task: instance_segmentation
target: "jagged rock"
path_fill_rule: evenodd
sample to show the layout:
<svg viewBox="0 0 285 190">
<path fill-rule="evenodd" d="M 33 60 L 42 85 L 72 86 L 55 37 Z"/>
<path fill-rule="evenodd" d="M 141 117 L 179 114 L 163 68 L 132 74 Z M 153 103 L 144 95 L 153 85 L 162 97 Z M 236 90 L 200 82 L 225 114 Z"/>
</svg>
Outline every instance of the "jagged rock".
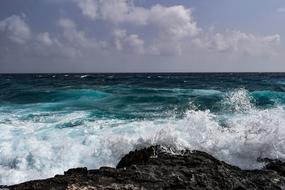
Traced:
<svg viewBox="0 0 285 190">
<path fill-rule="evenodd" d="M 170 154 L 166 152 L 159 146 L 154 146 L 132 152 L 121 159 L 116 168 L 104 167 L 97 170 L 87 170 L 87 168 L 82 168 L 70 169 L 62 175 L 57 175 L 53 178 L 42 180 L 32 181 L 20 184 L 1 188 L 7 188 L 13 190 L 60 190 L 65 189 L 72 190 L 83 189 L 81 190 L 113 189 L 137 190 L 146 189 L 194 189 L 192 190 L 213 189 L 239 190 L 248 189 L 285 189 L 285 163 L 278 160 L 263 160 L 269 163 L 261 170 L 255 170 L 251 171 L 238 169 L 239 168 L 218 160 L 206 153 L 198 151 L 184 151 L 179 154 Z"/>
</svg>

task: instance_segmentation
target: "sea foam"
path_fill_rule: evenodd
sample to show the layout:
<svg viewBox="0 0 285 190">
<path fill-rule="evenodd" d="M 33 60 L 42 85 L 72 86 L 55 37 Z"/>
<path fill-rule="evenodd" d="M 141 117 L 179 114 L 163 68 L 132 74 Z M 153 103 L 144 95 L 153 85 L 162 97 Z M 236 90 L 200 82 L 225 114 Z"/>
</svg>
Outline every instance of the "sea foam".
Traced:
<svg viewBox="0 0 285 190">
<path fill-rule="evenodd" d="M 136 120 L 132 119 L 126 120 L 105 118 L 90 120 L 86 119 L 90 113 L 86 111 L 74 111 L 70 113 L 54 112 L 49 113 L 37 112 L 30 110 L 34 117 L 22 117 L 30 113 L 26 108 L 17 112 L 6 112 L 0 115 L 0 184 L 13 184 L 35 179 L 51 177 L 57 174 L 62 174 L 66 169 L 83 166 L 92 169 L 104 166 L 115 166 L 122 156 L 134 149 L 157 144 L 170 147 L 177 150 L 186 149 L 206 151 L 220 159 L 244 169 L 252 169 L 259 168 L 264 165 L 255 161 L 259 158 L 272 158 L 285 159 L 285 111 L 283 107 L 277 105 L 267 109 L 258 109 L 251 102 L 251 94 L 244 89 L 238 89 L 224 95 L 223 104 L 224 109 L 229 111 L 214 113 L 208 110 L 201 111 L 193 107 L 185 112 L 183 117 L 172 117 L 168 118 Z"/>
</svg>

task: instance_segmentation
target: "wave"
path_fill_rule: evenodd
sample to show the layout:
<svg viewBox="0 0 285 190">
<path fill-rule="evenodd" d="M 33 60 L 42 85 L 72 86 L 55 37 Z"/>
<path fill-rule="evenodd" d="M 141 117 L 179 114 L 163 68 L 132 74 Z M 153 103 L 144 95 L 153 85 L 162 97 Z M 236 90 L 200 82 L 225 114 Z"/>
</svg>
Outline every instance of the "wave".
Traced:
<svg viewBox="0 0 285 190">
<path fill-rule="evenodd" d="M 245 169 L 261 168 L 263 164 L 256 161 L 260 157 L 285 159 L 285 109 L 279 105 L 271 108 L 263 109 L 257 108 L 252 102 L 252 94 L 244 89 L 238 89 L 224 95 L 223 106 L 231 111 L 227 111 L 214 113 L 209 110 L 200 110 L 193 106 L 189 106 L 188 110 L 184 112 L 183 117 L 177 117 L 173 112 L 172 117 L 150 119 L 146 118 L 142 119 L 94 118 L 89 110 L 64 112 L 60 111 L 48 112 L 50 111 L 21 109 L 17 111 L 6 111 L 5 114 L 0 114 L 0 150 L 1 154 L 0 161 L 0 184 L 14 184 L 29 180 L 50 177 L 61 173 L 70 168 L 85 166 L 89 168 L 98 168 L 102 166 L 114 166 L 123 155 L 134 149 L 156 144 L 173 147 L 175 149 L 186 149 L 206 151 L 220 159 Z M 210 91 L 203 94 L 217 94 Z M 0 112 L 4 113 L 5 109 L 1 108 Z"/>
<path fill-rule="evenodd" d="M 27 89 L 23 90 L 19 90 L 15 92 L 7 93 L 4 95 L 0 96 L 2 101 L 4 100 L 5 101 L 10 103 L 19 104 L 26 104 L 39 103 L 48 102 L 46 103 L 54 102 L 58 102 L 58 103 L 66 101 L 72 101 L 82 99 L 90 99 L 94 100 L 106 97 L 109 94 L 102 91 L 93 89 L 60 89 L 56 90 L 50 89 Z"/>
</svg>

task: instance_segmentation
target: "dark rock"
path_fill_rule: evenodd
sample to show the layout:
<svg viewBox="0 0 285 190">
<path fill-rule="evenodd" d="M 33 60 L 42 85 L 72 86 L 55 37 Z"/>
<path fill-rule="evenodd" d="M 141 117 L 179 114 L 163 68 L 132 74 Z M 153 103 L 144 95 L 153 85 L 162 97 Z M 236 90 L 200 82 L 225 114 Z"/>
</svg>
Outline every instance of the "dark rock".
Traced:
<svg viewBox="0 0 285 190">
<path fill-rule="evenodd" d="M 65 172 L 64 171 L 64 175 L 82 175 L 83 173 L 83 175 L 88 173 L 88 171 L 86 167 L 84 168 L 77 168 L 71 169 Z"/>
<path fill-rule="evenodd" d="M 177 154 L 170 154 L 165 151 L 159 146 L 153 146 L 148 148 L 131 152 L 120 160 L 116 168 L 104 167 L 97 170 L 88 170 L 85 168 L 70 169 L 62 175 L 58 175 L 51 179 L 32 181 L 7 187 L 6 188 L 13 190 L 45 190 L 50 189 L 59 190 L 66 189 L 70 190 L 77 189 L 165 189 L 191 189 L 195 190 L 210 189 L 240 190 L 251 189 L 285 189 L 285 163 L 278 160 L 263 159 L 259 161 L 267 162 L 267 165 L 261 170 L 255 170 L 251 171 L 238 169 L 239 168 L 218 160 L 206 153 L 198 151 L 184 151 Z"/>
</svg>

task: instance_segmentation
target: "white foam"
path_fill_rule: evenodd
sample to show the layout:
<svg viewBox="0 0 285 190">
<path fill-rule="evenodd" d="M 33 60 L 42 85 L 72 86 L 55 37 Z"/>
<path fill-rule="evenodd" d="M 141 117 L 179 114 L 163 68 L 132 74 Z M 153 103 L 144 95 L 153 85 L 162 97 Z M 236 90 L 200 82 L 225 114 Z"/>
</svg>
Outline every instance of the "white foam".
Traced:
<svg viewBox="0 0 285 190">
<path fill-rule="evenodd" d="M 89 76 L 90 75 L 81 75 L 80 78 L 85 78 Z"/>
<path fill-rule="evenodd" d="M 89 112 L 75 112 L 67 114 L 47 115 L 38 120 L 22 120 L 18 117 L 20 113 L 16 112 L 12 113 L 0 114 L 0 184 L 11 184 L 18 183 L 28 180 L 51 177 L 73 167 L 86 166 L 93 169 L 102 166 L 115 166 L 122 156 L 135 148 L 158 144 L 172 146 L 178 149 L 188 148 L 201 150 L 210 153 L 218 158 L 240 167 L 250 169 L 262 167 L 255 159 L 262 157 L 285 159 L 285 111 L 283 107 L 277 107 L 265 110 L 258 110 L 251 105 L 246 91 L 242 89 L 236 91 L 225 98 L 226 105 L 235 107 L 234 112 L 229 116 L 222 127 L 219 121 L 220 115 L 215 115 L 209 111 L 189 110 L 182 119 L 173 118 L 152 120 L 128 121 L 115 119 L 90 121 L 83 119 L 88 116 Z M 75 120 L 84 120 L 79 126 L 64 128 L 56 127 Z"/>
</svg>

